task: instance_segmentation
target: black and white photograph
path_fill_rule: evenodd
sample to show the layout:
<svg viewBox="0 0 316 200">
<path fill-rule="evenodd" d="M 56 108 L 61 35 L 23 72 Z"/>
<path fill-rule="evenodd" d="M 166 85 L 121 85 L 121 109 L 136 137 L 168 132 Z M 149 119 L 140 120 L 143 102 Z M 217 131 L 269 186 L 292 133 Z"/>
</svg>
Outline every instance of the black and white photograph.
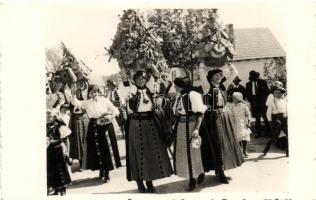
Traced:
<svg viewBox="0 0 316 200">
<path fill-rule="evenodd" d="M 229 9 L 208 8 L 194 9 L 156 9 L 92 10 L 64 8 L 60 10 L 53 10 L 49 13 L 47 41 L 45 48 L 46 63 L 47 131 L 47 195 L 67 195 L 83 193 L 150 193 L 161 194 L 193 192 L 260 191 L 287 191 L 288 158 L 290 154 L 288 147 L 287 76 L 284 21 L 280 18 L 261 20 L 261 10 L 235 8 Z M 241 20 L 250 14 L 254 14 L 252 22 Z"/>
<path fill-rule="evenodd" d="M 10 90 L 5 89 L 0 93 L 13 97 L 14 101 L 4 100 L 3 105 L 12 104 L 16 101 L 30 111 L 22 111 L 23 117 L 1 106 L 15 122 L 2 126 L 12 129 L 33 126 L 38 127 L 34 132 L 22 131 L 30 141 L 4 135 L 1 147 L 4 153 L 0 158 L 4 171 L 9 169 L 14 172 L 0 174 L 13 185 L 15 172 L 35 179 L 23 178 L 26 188 L 39 184 L 37 197 L 48 198 L 60 197 L 67 198 L 95 197 L 105 199 L 109 197 L 142 198 L 197 199 L 201 195 L 210 199 L 253 199 L 245 194 L 262 194 L 260 199 L 295 199 L 291 194 L 299 188 L 310 192 L 301 192 L 309 198 L 313 196 L 311 181 L 315 180 L 315 173 L 310 171 L 315 165 L 316 158 L 314 126 L 306 125 L 315 123 L 315 106 L 307 109 L 307 104 L 315 102 L 314 83 L 302 77 L 315 69 L 312 53 L 303 54 L 305 48 L 316 47 L 315 39 L 307 45 L 303 33 L 299 35 L 303 22 L 303 6 L 297 8 L 297 13 L 293 13 L 295 6 L 284 6 L 280 3 L 272 4 L 215 4 L 158 6 L 128 4 L 123 7 L 100 4 L 69 4 L 57 3 L 30 7 L 25 11 L 23 5 L 17 9 L 24 16 L 30 16 L 28 22 L 15 29 L 6 21 L 7 29 L 3 35 L 8 36 L 12 28 L 31 38 L 25 45 L 17 40 L 11 43 L 4 41 L 0 54 L 0 67 L 6 72 L 10 71 L 26 78 L 19 80 L 13 76 L 0 79 L 10 83 Z M 14 57 L 16 65 L 25 62 L 13 53 L 20 48 L 19 53 L 36 57 L 37 61 L 30 57 L 26 61 L 21 72 L 18 67 L 7 70 L 7 57 Z M 18 198 L 18 190 L 4 187 L 6 197 Z M 9 20 L 20 21 L 4 9 L 0 9 Z M 15 146 L 5 149 L 7 142 L 14 138 Z M 36 89 L 26 85 L 33 80 Z M 8 84 L 4 83 L 3 88 L 8 88 Z M 16 32 L 9 37 L 17 37 Z M 28 191 L 20 190 L 26 195 Z"/>
</svg>

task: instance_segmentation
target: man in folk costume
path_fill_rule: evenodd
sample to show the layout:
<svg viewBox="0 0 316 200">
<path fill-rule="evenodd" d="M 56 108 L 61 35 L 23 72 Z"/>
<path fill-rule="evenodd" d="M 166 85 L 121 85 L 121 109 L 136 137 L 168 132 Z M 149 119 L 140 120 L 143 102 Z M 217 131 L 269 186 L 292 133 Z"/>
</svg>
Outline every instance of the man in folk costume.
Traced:
<svg viewBox="0 0 316 200">
<path fill-rule="evenodd" d="M 109 171 L 113 170 L 113 164 L 111 158 L 110 148 L 105 134 L 109 129 L 111 122 L 119 113 L 118 109 L 106 98 L 100 95 L 100 91 L 98 85 L 89 85 L 88 92 L 89 97 L 88 100 L 83 100 L 81 101 L 77 99 L 75 93 L 76 89 L 74 86 L 71 91 L 72 93 L 72 103 L 76 106 L 78 106 L 86 110 L 86 112 L 89 118 L 89 122 L 87 136 L 87 169 L 96 170 L 100 170 L 99 178 L 107 183 L 110 179 L 109 175 Z"/>
<path fill-rule="evenodd" d="M 266 81 L 262 79 L 258 78 L 260 77 L 260 73 L 257 72 L 253 70 L 249 72 L 249 82 L 246 83 L 246 95 L 247 99 L 250 103 L 252 116 L 256 117 L 256 136 L 254 137 L 261 137 L 261 133 L 260 128 L 261 116 L 263 119 L 265 124 L 265 128 L 266 134 L 271 134 L 271 131 L 266 115 L 267 108 L 266 103 L 267 98 L 269 94 L 269 88 Z"/>
<path fill-rule="evenodd" d="M 115 85 L 113 81 L 109 80 L 107 82 L 107 87 L 108 85 L 109 92 L 108 96 L 110 100 L 113 104 L 114 105 L 119 109 L 120 113 L 120 114 L 116 119 L 117 122 L 120 127 L 123 137 L 125 137 L 125 130 L 124 126 L 126 122 L 127 118 L 126 108 L 124 104 L 123 106 L 123 103 L 118 91 L 118 87 Z"/>
<path fill-rule="evenodd" d="M 232 113 L 226 110 L 225 107 L 227 102 L 226 93 L 226 88 L 223 82 L 223 79 L 227 79 L 223 76 L 223 71 L 220 69 L 216 69 L 208 71 L 207 79 L 210 85 L 210 88 L 208 93 L 204 95 L 204 102 L 208 107 L 208 108 L 204 115 L 205 124 L 207 128 L 208 134 L 202 136 L 201 134 L 203 142 L 201 148 L 204 170 L 207 172 L 214 169 L 220 182 L 228 184 L 228 180 L 224 173 L 224 170 L 235 168 L 241 165 L 244 161 L 235 132 L 235 124 Z M 236 76 L 237 72 L 233 65 L 229 64 L 229 75 L 226 82 L 230 83 L 234 78 Z M 212 158 L 208 156 L 213 149 L 214 151 L 216 159 L 215 166 Z"/>
<path fill-rule="evenodd" d="M 246 97 L 246 88 L 242 85 L 240 84 L 241 80 L 238 76 L 236 76 L 232 83 L 228 86 L 227 91 L 227 97 L 229 102 L 232 102 L 233 100 L 233 94 L 234 92 L 238 92 L 242 94 L 243 95 L 243 99 L 247 98 Z"/>
<path fill-rule="evenodd" d="M 128 103 L 132 113 L 129 120 L 129 126 L 126 140 L 127 146 L 127 177 L 130 182 L 132 180 L 137 182 L 138 191 L 142 193 L 147 192 L 154 193 L 155 189 L 152 181 L 158 179 L 171 176 L 173 172 L 167 151 L 167 145 L 162 140 L 159 134 L 156 122 L 153 115 L 154 115 L 155 103 L 153 97 L 153 93 L 146 87 L 147 75 L 145 71 L 137 71 L 133 77 L 136 87 L 134 91 L 131 91 L 130 97 Z M 143 182 L 145 180 L 147 188 L 146 188 Z"/>
</svg>

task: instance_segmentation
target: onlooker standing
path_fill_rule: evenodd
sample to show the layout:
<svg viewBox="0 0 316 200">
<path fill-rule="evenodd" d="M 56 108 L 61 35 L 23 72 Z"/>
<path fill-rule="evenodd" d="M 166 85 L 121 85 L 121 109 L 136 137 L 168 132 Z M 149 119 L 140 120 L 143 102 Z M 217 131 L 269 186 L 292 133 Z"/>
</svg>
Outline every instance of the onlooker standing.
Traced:
<svg viewBox="0 0 316 200">
<path fill-rule="evenodd" d="M 229 102 L 232 102 L 233 100 L 233 94 L 234 92 L 238 92 L 242 94 L 244 100 L 246 97 L 246 88 L 242 85 L 240 84 L 241 80 L 238 76 L 236 76 L 231 84 L 228 86 L 227 91 L 227 97 Z"/>
<path fill-rule="evenodd" d="M 266 134 L 270 134 L 271 129 L 270 129 L 266 114 L 267 107 L 266 106 L 266 102 L 269 92 L 269 88 L 266 81 L 262 79 L 258 78 L 260 77 L 260 73 L 257 72 L 253 70 L 249 72 L 249 82 L 247 82 L 246 87 L 246 92 L 247 100 L 250 102 L 251 106 L 251 110 L 252 116 L 256 118 L 256 123 L 255 127 L 256 131 L 256 136 L 254 137 L 261 137 L 260 127 L 261 117 L 264 119 L 265 124 L 265 128 Z"/>
</svg>

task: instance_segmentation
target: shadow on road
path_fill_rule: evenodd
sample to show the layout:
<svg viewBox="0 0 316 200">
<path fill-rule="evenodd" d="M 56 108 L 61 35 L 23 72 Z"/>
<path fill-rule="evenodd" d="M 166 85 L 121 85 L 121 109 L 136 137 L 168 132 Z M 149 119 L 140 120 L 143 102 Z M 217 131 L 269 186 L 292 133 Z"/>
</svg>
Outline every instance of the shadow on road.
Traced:
<svg viewBox="0 0 316 200">
<path fill-rule="evenodd" d="M 93 177 L 95 178 L 91 178 L 79 179 L 71 182 L 73 183 L 67 188 L 71 189 L 85 187 L 95 186 L 103 184 L 106 184 L 97 177 Z"/>
<path fill-rule="evenodd" d="M 161 185 L 155 187 L 156 189 L 156 194 L 161 194 L 180 193 L 187 193 L 188 191 L 187 192 L 189 181 L 190 180 L 181 180 L 179 181 L 173 182 Z M 201 191 L 201 189 L 208 187 L 214 187 L 220 185 L 221 183 L 216 180 L 216 176 L 212 175 L 206 175 L 203 183 L 199 185 L 197 183 L 197 187 L 192 191 L 189 193 L 197 193 Z M 138 193 L 138 190 L 136 189 L 134 190 L 130 190 L 117 192 L 101 193 L 96 193 L 99 194 L 119 194 Z"/>
</svg>

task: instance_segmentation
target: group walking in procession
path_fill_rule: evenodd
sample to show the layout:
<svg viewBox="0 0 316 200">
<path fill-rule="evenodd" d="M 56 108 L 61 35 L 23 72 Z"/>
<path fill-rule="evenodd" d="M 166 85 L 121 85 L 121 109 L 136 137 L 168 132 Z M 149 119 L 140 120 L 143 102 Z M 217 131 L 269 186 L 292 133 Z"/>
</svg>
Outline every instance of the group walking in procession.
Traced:
<svg viewBox="0 0 316 200">
<path fill-rule="evenodd" d="M 203 57 L 200 49 L 197 58 L 206 65 L 212 66 L 207 72 L 198 74 L 207 80 L 208 89 L 194 83 L 194 76 L 184 69 L 182 74 L 172 77 L 167 68 L 167 64 L 173 65 L 171 61 L 166 62 L 163 57 L 170 58 L 166 55 L 161 53 L 161 49 L 166 50 L 154 39 L 155 35 L 147 31 L 133 10 L 124 12 L 116 37 L 109 52 L 112 57 L 118 60 L 121 72 L 119 79 L 106 81 L 107 92 L 89 80 L 87 73 L 79 68 L 86 67 L 83 62 L 77 61 L 67 48 L 63 45 L 63 60 L 58 70 L 47 74 L 47 88 L 46 92 L 47 102 L 46 136 L 47 142 L 47 195 L 65 195 L 67 186 L 71 185 L 71 168 L 75 160 L 79 163 L 79 174 L 84 170 L 98 171 L 100 182 L 107 183 L 116 177 L 110 177 L 111 171 L 121 167 L 126 167 L 126 180 L 134 182 L 139 193 L 157 193 L 154 181 L 175 175 L 188 181 L 186 191 L 193 191 L 199 185 L 206 181 L 205 174 L 214 174 L 218 183 L 227 184 L 235 178 L 226 176 L 226 171 L 242 166 L 249 156 L 248 148 L 251 138 L 262 137 L 261 117 L 265 128 L 264 132 L 269 139 L 262 153 L 262 157 L 268 153 L 272 144 L 276 143 L 281 133 L 287 135 L 287 104 L 286 91 L 281 81 L 276 81 L 269 87 L 266 81 L 260 78 L 260 73 L 253 70 L 249 71 L 249 81 L 243 87 L 238 71 L 230 60 L 234 53 L 228 36 L 219 26 L 213 27 L 216 22 L 216 8 L 209 12 L 210 22 L 207 26 L 211 31 L 216 30 L 217 41 L 223 41 L 218 44 L 211 40 L 205 41 L 212 46 Z M 124 47 L 118 47 L 124 40 L 127 49 L 140 48 L 138 57 L 133 54 L 123 54 Z M 137 40 L 136 35 L 144 34 L 141 42 L 139 48 L 127 43 Z M 118 139 L 125 139 L 124 152 L 120 151 Z M 126 166 L 121 163 L 122 153 L 126 154 Z M 159 49 L 148 57 L 148 51 Z M 182 62 L 175 54 L 172 60 Z M 128 91 L 125 96 L 121 90 Z M 286 147 L 286 156 L 290 153 Z M 149 45 L 144 48 L 141 44 Z M 133 23 L 140 27 L 135 28 Z"/>
</svg>

